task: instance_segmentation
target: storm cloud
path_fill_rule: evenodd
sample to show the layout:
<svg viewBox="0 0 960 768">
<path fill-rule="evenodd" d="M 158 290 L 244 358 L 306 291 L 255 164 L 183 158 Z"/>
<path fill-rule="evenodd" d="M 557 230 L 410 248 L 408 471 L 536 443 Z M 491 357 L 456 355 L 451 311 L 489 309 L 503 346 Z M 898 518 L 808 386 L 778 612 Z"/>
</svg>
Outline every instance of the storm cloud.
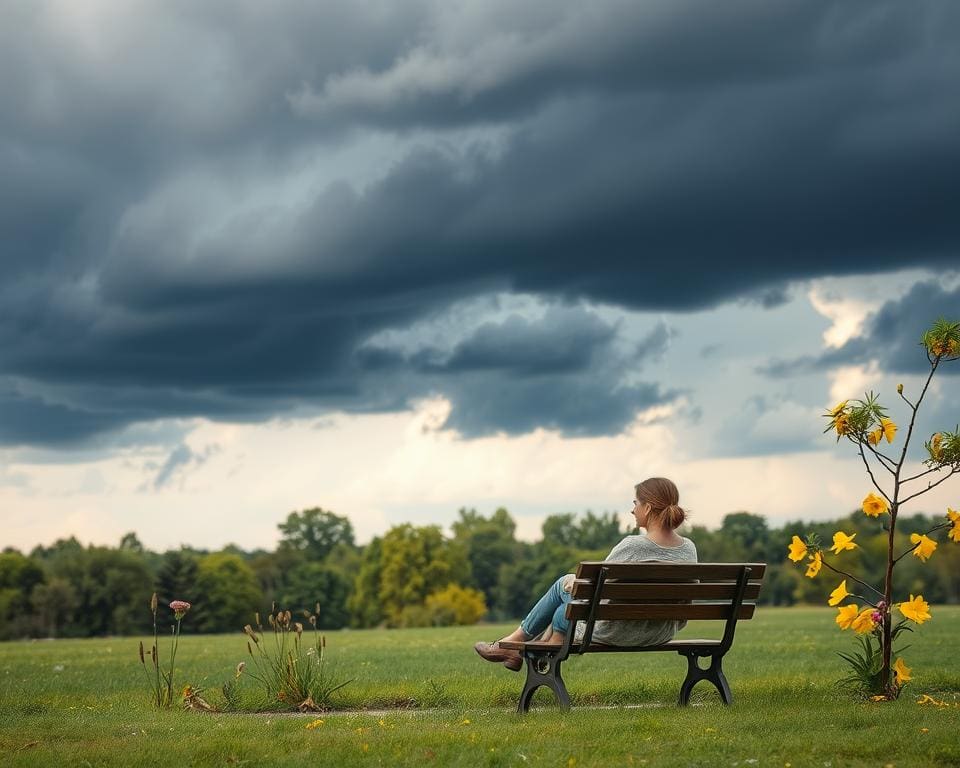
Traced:
<svg viewBox="0 0 960 768">
<path fill-rule="evenodd" d="M 440 393 L 453 403 L 448 425 L 468 435 L 553 428 L 572 434 L 617 433 L 636 412 L 677 396 L 642 372 L 644 354 L 629 356 L 618 329 L 583 308 L 596 305 L 683 313 L 746 297 L 775 307 L 789 282 L 818 276 L 956 266 L 960 227 L 954 204 L 960 197 L 960 103 L 952 95 L 960 78 L 960 8 L 949 2 L 846 4 L 821 2 L 471 3 L 413 2 L 385 5 L 371 2 L 125 3 L 14 2 L 0 31 L 0 411 L 2 444 L 58 444 L 164 416 L 259 419 L 305 407 L 363 412 L 405 408 L 416 398 Z M 406 352 L 370 342 L 481 295 L 534 295 L 555 313 L 476 325 L 453 349 Z M 877 314 L 868 347 L 904 325 L 894 308 Z"/>
</svg>

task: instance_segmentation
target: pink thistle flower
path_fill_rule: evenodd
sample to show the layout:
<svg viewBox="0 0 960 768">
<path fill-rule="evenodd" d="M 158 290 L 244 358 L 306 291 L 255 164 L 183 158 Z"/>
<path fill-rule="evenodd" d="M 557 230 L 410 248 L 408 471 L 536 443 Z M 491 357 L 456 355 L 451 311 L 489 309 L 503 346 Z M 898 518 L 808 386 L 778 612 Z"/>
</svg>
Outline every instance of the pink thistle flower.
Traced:
<svg viewBox="0 0 960 768">
<path fill-rule="evenodd" d="M 181 600 L 174 600 L 169 603 L 170 609 L 174 611 L 175 617 L 177 620 L 181 620 L 185 614 L 191 609 L 191 603 Z"/>
</svg>

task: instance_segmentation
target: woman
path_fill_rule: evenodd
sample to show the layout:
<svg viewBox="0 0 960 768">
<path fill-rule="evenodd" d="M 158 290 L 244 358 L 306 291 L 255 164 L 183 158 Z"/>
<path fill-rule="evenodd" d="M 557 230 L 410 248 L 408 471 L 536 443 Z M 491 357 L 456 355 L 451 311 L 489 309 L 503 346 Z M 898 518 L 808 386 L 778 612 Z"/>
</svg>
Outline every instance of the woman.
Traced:
<svg viewBox="0 0 960 768">
<path fill-rule="evenodd" d="M 696 547 L 690 539 L 680 536 L 675 530 L 686 520 L 686 512 L 680 507 L 678 490 L 673 482 L 665 478 L 649 478 L 635 486 L 633 514 L 641 534 L 627 536 L 612 549 L 606 561 L 651 561 L 697 562 Z M 500 640 L 525 643 L 551 629 L 540 641 L 559 645 L 563 643 L 570 626 L 565 616 L 566 604 L 570 602 L 574 576 L 569 574 L 555 581 L 515 631 Z M 598 620 L 594 626 L 593 641 L 610 645 L 652 645 L 667 642 L 684 624 L 676 621 L 650 620 L 610 623 Z M 492 643 L 477 642 L 475 649 L 480 656 L 491 662 L 501 662 L 509 669 L 516 671 L 522 667 L 522 657 L 518 651 L 499 647 L 499 641 Z"/>
</svg>

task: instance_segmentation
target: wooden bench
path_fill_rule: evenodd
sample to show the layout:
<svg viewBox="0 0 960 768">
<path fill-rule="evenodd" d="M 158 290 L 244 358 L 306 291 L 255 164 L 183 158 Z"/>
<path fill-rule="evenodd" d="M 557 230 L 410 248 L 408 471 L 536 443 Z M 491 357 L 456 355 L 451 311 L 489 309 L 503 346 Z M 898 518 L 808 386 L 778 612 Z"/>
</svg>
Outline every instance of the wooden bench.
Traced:
<svg viewBox="0 0 960 768">
<path fill-rule="evenodd" d="M 707 680 L 717 688 L 724 704 L 731 704 L 732 696 L 722 669 L 722 659 L 732 646 L 737 621 L 752 618 L 766 566 L 760 563 L 691 563 L 586 561 L 579 564 L 566 616 L 570 621 L 570 631 L 561 645 L 533 642 L 500 642 L 501 647 L 519 650 L 526 664 L 527 675 L 518 706 L 518 712 L 528 712 L 535 689 L 545 686 L 553 690 L 562 710 L 569 710 L 570 700 L 560 672 L 561 664 L 572 654 L 592 653 L 673 651 L 687 658 L 688 670 L 680 689 L 678 705 L 686 706 L 696 682 Z M 612 646 L 592 642 L 595 620 L 616 621 L 641 619 L 672 620 L 718 620 L 726 622 L 721 639 L 676 639 L 656 646 Z M 585 624 L 581 642 L 575 642 L 577 623 Z M 702 668 L 699 659 L 709 659 L 709 666 Z"/>
</svg>

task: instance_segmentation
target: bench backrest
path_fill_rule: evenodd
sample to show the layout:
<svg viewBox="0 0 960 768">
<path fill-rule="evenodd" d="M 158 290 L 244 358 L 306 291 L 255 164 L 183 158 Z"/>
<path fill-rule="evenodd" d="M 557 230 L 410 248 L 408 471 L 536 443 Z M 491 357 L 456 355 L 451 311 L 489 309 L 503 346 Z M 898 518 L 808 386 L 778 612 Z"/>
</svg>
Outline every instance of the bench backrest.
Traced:
<svg viewBox="0 0 960 768">
<path fill-rule="evenodd" d="M 586 561 L 579 564 L 572 592 L 573 599 L 567 606 L 566 615 L 569 620 L 587 622 L 584 645 L 589 644 L 594 621 L 651 619 L 676 620 L 725 620 L 727 624 L 724 640 L 731 643 L 736 620 L 752 619 L 766 567 L 763 563 L 681 563 L 650 561 L 626 563 L 622 562 Z"/>
</svg>

